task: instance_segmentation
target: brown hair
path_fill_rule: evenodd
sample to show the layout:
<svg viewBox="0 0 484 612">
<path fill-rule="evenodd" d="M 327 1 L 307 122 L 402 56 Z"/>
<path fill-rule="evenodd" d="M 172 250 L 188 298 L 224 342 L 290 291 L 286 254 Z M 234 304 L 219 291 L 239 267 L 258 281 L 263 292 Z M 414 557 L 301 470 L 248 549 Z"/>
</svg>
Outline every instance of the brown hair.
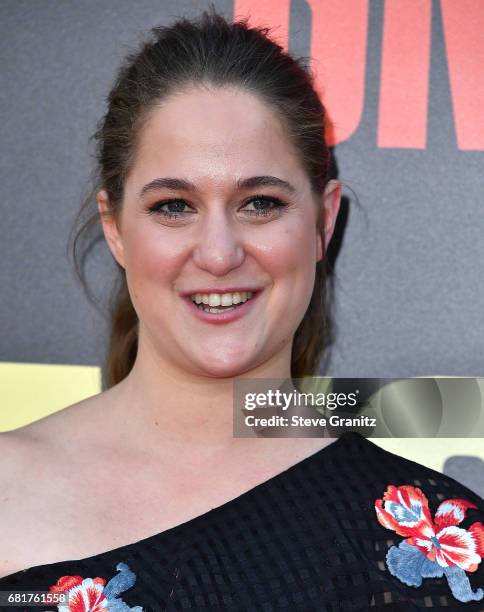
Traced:
<svg viewBox="0 0 484 612">
<path fill-rule="evenodd" d="M 270 27 L 249 27 L 246 18 L 230 24 L 212 6 L 195 19 L 180 18 L 171 25 L 152 28 L 150 37 L 134 52 L 128 54 L 117 74 L 107 100 L 108 108 L 93 137 L 96 141 L 96 174 L 93 187 L 77 215 L 70 237 L 75 271 L 89 298 L 90 292 L 81 266 L 86 253 L 83 241 L 92 227 L 100 227 L 98 209 L 92 210 L 96 192 L 104 187 L 108 195 L 111 214 L 117 214 L 123 199 L 123 186 L 134 160 L 141 128 L 150 110 L 171 94 L 190 86 L 205 84 L 214 87 L 233 85 L 245 88 L 265 101 L 279 117 L 295 147 L 309 179 L 313 194 L 320 197 L 328 183 L 330 155 L 324 138 L 325 110 L 313 86 L 313 77 L 305 58 L 294 58 L 269 37 Z M 117 287 L 112 294 L 110 308 L 110 340 L 103 369 L 107 387 L 113 386 L 127 376 L 136 359 L 138 334 L 138 319 L 130 298 L 124 269 L 116 263 L 118 271 Z M 316 374 L 319 362 L 329 331 L 326 300 L 326 256 L 316 264 L 314 289 L 308 308 L 295 334 L 291 359 L 291 376 L 295 378 Z M 323 221 L 320 217 L 320 229 L 325 253 Z"/>
</svg>

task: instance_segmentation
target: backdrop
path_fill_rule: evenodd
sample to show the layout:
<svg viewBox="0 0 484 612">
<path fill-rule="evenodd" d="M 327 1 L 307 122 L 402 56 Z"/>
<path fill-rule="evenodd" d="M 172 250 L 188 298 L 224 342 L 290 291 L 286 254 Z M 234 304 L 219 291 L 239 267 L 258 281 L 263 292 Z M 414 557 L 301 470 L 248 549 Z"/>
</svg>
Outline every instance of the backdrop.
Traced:
<svg viewBox="0 0 484 612">
<path fill-rule="evenodd" d="M 273 37 L 297 56 L 311 56 L 319 90 L 331 116 L 328 137 L 334 149 L 338 177 L 345 185 L 345 200 L 334 246 L 334 343 L 321 368 L 325 375 L 347 377 L 394 377 L 446 375 L 484 376 L 484 265 L 482 163 L 484 144 L 484 38 L 484 2 L 480 0 L 235 0 L 218 0 L 213 4 L 228 17 L 249 15 L 251 24 L 275 26 Z M 2 141 L 0 204 L 2 214 L 0 333 L 1 430 L 19 427 L 100 390 L 99 368 L 106 343 L 106 321 L 86 300 L 75 281 L 65 253 L 68 232 L 87 187 L 92 165 L 92 146 L 88 141 L 105 109 L 105 101 L 118 64 L 151 27 L 184 15 L 197 15 L 209 3 L 178 0 L 87 0 L 72 2 L 49 0 L 3 0 L 0 6 Z M 448 455 L 480 453 L 478 442 L 451 440 L 445 448 L 434 442 L 413 448 L 390 440 L 396 451 L 441 469 Z M 105 244 L 100 244 L 88 261 L 89 277 L 101 295 L 115 267 Z"/>
</svg>

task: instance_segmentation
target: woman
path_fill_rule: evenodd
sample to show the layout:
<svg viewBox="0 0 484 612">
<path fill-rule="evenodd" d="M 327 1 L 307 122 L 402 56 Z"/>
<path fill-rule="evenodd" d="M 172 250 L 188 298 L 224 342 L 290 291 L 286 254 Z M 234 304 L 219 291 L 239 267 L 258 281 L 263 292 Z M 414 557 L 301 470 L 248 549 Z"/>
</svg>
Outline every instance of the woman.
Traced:
<svg viewBox="0 0 484 612">
<path fill-rule="evenodd" d="M 329 153 L 324 141 L 324 111 L 307 69 L 269 39 L 266 30 L 249 28 L 246 22 L 229 24 L 212 10 L 193 22 L 181 19 L 169 27 L 154 28 L 152 39 L 127 58 L 110 93 L 108 109 L 97 134 L 99 145 L 99 180 L 96 188 L 97 216 L 122 278 L 113 311 L 107 390 L 38 422 L 2 436 L 1 577 L 0 590 L 14 592 L 11 601 L 30 609 L 20 591 L 45 591 L 39 610 L 415 610 L 429 608 L 482 610 L 483 500 L 455 481 L 383 450 L 355 433 L 338 438 L 233 438 L 232 406 L 234 377 L 283 379 L 315 374 L 326 336 L 324 256 L 337 216 L 342 187 L 328 176 Z M 389 540 L 390 529 L 407 540 Z M 440 501 L 451 498 L 432 516 Z"/>
</svg>

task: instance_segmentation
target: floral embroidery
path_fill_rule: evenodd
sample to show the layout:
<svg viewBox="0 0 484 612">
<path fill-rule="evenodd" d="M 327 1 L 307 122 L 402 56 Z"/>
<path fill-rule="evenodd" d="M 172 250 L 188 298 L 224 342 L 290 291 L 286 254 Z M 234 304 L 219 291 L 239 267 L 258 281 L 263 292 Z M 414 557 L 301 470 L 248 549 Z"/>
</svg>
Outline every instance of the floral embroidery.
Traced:
<svg viewBox="0 0 484 612">
<path fill-rule="evenodd" d="M 115 566 L 119 573 L 106 583 L 105 578 L 83 578 L 79 576 L 64 576 L 58 579 L 57 583 L 49 588 L 49 592 L 64 592 L 68 594 L 68 604 L 58 604 L 58 612 L 144 612 L 140 606 L 130 607 L 117 596 L 132 587 L 137 579 L 126 563 L 119 563 Z"/>
<path fill-rule="evenodd" d="M 478 601 L 484 598 L 484 592 L 481 587 L 473 591 L 466 572 L 475 572 L 484 554 L 484 525 L 480 522 L 475 522 L 467 529 L 456 527 L 464 518 L 468 509 L 477 507 L 464 499 L 448 499 L 441 502 L 432 521 L 427 498 L 419 488 L 408 485 L 399 486 L 389 485 L 382 499 L 376 499 L 375 506 L 378 520 L 382 526 L 406 537 L 398 546 L 393 546 L 387 551 L 386 559 L 389 572 L 407 585 L 417 587 L 422 584 L 422 578 L 441 577 L 445 575 L 453 596 L 461 602 Z"/>
</svg>

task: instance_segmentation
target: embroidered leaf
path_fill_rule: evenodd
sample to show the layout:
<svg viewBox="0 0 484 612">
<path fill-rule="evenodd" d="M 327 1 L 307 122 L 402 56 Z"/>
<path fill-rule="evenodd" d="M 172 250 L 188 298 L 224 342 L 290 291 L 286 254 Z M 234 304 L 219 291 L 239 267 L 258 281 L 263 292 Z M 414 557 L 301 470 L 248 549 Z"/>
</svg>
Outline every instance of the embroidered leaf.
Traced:
<svg viewBox="0 0 484 612">
<path fill-rule="evenodd" d="M 136 581 L 136 577 L 127 564 L 121 562 L 115 566 L 119 573 L 109 580 L 104 590 L 105 596 L 109 599 L 113 599 L 133 586 Z"/>
<path fill-rule="evenodd" d="M 473 591 L 468 578 L 463 569 L 453 566 L 455 567 L 448 567 L 443 569 L 452 593 L 456 599 L 462 602 L 477 601 L 483 600 L 484 592 L 482 588 L 477 588 L 476 591 Z"/>
<path fill-rule="evenodd" d="M 441 577 L 443 574 L 443 569 L 435 562 L 431 561 L 415 547 L 403 541 L 397 546 L 392 546 L 387 553 L 386 558 L 388 567 L 392 575 L 398 578 L 407 585 L 416 587 L 422 585 L 422 577 Z"/>
</svg>

